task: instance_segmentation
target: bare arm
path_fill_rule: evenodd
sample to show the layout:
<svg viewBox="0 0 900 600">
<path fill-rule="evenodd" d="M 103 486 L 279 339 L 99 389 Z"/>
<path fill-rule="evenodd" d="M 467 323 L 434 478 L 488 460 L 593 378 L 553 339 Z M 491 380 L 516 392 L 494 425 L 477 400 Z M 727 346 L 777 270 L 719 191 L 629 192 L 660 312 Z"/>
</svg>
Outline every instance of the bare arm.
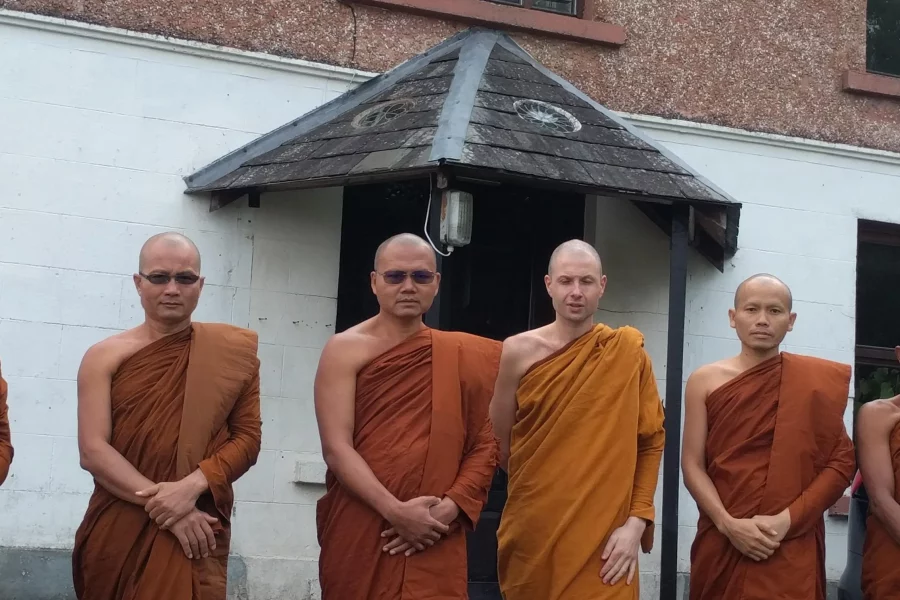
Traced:
<svg viewBox="0 0 900 600">
<path fill-rule="evenodd" d="M 701 510 L 710 518 L 719 531 L 723 531 L 727 522 L 731 517 L 725 508 L 717 491 L 707 472 L 706 442 L 708 430 L 706 400 L 706 395 L 702 373 L 694 372 L 688 379 L 685 390 L 685 419 L 683 431 L 682 467 L 685 484 Z"/>
<path fill-rule="evenodd" d="M 900 420 L 900 412 L 889 405 L 877 403 L 867 404 L 860 408 L 857 417 L 857 447 L 859 464 L 872 513 L 881 521 L 895 542 L 900 543 L 900 507 L 894 494 L 896 485 L 889 443 L 891 432 Z"/>
<path fill-rule="evenodd" d="M 89 349 L 82 360 L 77 379 L 78 401 L 78 436 L 81 466 L 86 470 L 108 491 L 120 499 L 142 506 L 146 504 L 147 498 L 138 497 L 135 493 L 155 483 L 145 477 L 118 452 L 110 444 L 112 429 L 111 399 L 110 394 L 112 376 L 109 349 L 100 344 Z"/>
<path fill-rule="evenodd" d="M 325 463 L 343 486 L 361 499 L 389 522 L 399 502 L 379 481 L 369 466 L 356 450 L 353 441 L 355 420 L 356 371 L 353 365 L 353 347 L 338 337 L 333 337 L 326 344 L 322 352 L 314 383 L 314 402 Z"/>
<path fill-rule="evenodd" d="M 509 467 L 511 432 L 516 420 L 517 405 L 516 394 L 520 380 L 522 376 L 520 342 L 514 338 L 505 340 L 502 349 L 498 374 L 489 410 L 494 433 L 499 441 L 499 466 L 508 473 Z"/>
</svg>

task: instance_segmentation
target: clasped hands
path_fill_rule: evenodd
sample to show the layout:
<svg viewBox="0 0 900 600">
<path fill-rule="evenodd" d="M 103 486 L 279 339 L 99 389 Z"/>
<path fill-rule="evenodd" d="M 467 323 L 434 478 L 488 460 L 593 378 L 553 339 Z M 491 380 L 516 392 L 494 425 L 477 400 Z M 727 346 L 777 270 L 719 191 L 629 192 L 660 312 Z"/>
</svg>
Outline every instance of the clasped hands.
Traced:
<svg viewBox="0 0 900 600">
<path fill-rule="evenodd" d="M 217 546 L 212 526 L 219 520 L 196 508 L 197 499 L 207 488 L 207 482 L 199 470 L 177 482 L 161 482 L 137 492 L 137 496 L 149 499 L 144 507 L 149 516 L 162 530 L 171 532 L 178 540 L 186 556 L 190 559 L 206 558 Z"/>
<path fill-rule="evenodd" d="M 458 517 L 460 510 L 454 501 L 447 497 L 441 499 L 431 496 L 422 496 L 403 502 L 398 502 L 385 517 L 392 526 L 381 533 L 381 538 L 391 538 L 389 542 L 383 547 L 383 551 L 393 555 L 404 553 L 407 557 L 431 547 L 450 531 L 450 525 Z"/>
<path fill-rule="evenodd" d="M 757 562 L 765 560 L 774 554 L 787 534 L 791 524 L 790 510 L 786 509 L 776 515 L 759 515 L 746 519 L 729 518 L 721 527 L 721 531 L 742 554 Z"/>
</svg>

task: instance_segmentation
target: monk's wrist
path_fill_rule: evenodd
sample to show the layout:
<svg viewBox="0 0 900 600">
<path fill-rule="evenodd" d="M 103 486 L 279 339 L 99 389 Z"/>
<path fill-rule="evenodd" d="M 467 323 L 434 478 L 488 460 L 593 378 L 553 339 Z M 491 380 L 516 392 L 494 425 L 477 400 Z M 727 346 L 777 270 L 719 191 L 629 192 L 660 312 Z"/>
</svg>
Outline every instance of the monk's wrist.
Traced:
<svg viewBox="0 0 900 600">
<path fill-rule="evenodd" d="M 197 498 L 209 489 L 208 481 L 202 471 L 198 468 L 184 479 L 185 483 L 189 485 L 193 496 Z"/>
<path fill-rule="evenodd" d="M 713 519 L 713 522 L 719 532 L 723 534 L 727 534 L 734 520 L 732 516 L 723 510 L 723 513 L 716 518 Z"/>
</svg>

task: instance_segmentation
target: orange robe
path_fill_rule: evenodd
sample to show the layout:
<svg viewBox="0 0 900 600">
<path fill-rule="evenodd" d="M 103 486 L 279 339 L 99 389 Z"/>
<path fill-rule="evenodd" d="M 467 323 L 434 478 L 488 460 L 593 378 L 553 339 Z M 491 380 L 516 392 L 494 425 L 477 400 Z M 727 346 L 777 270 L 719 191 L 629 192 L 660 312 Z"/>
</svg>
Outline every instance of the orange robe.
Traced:
<svg viewBox="0 0 900 600">
<path fill-rule="evenodd" d="M 217 549 L 207 558 L 188 560 L 174 534 L 160 530 L 141 506 L 121 500 L 96 483 L 83 522 L 77 530 L 73 555 L 73 573 L 76 595 L 81 600 L 225 600 L 233 498 L 232 483 L 255 463 L 260 447 L 259 365 L 256 333 L 228 325 L 194 323 L 189 329 L 153 342 L 126 360 L 114 375 L 111 388 L 112 430 L 110 444 L 144 476 L 155 482 L 180 480 L 199 467 L 209 482 L 209 490 L 198 499 L 197 508 L 220 520 L 214 527 Z"/>
<path fill-rule="evenodd" d="M 8 389 L 6 381 L 0 376 L 0 485 L 4 482 L 8 474 L 9 469 L 13 459 L 14 451 L 11 440 L 7 406 L 7 393 Z"/>
<path fill-rule="evenodd" d="M 862 589 L 865 600 L 888 600 L 900 594 L 900 545 L 893 538 L 877 516 L 871 513 L 867 517 L 862 566 Z M 900 423 L 893 428 L 890 436 L 889 445 L 895 482 L 894 499 L 900 501 Z"/>
<path fill-rule="evenodd" d="M 729 515 L 738 518 L 777 514 L 788 507 L 792 526 L 776 552 L 765 561 L 756 562 L 743 556 L 701 511 L 697 533 L 691 552 L 690 600 L 825 600 L 825 574 L 824 511 L 841 497 L 855 471 L 854 449 L 842 419 L 848 402 L 850 366 L 816 358 L 782 353 L 739 375 L 710 394 L 706 401 L 708 414 L 707 471 Z"/>
<path fill-rule="evenodd" d="M 507 504 L 503 510 L 498 535 L 499 582 L 505 600 L 637 600 L 640 596 L 637 572 L 630 587 L 623 578 L 613 586 L 604 584 L 599 574 L 604 562 L 601 557 L 609 536 L 633 515 L 649 522 L 642 544 L 645 553 L 652 547 L 655 493 L 665 436 L 663 410 L 649 357 L 644 350 L 642 334 L 630 327 L 615 329 L 597 324 L 593 330 L 531 367 L 521 380 L 517 393 L 518 410 L 511 437 Z"/>
<path fill-rule="evenodd" d="M 499 364 L 501 343 L 470 335 L 425 329 L 370 362 L 357 376 L 354 447 L 388 491 L 403 502 L 424 495 L 448 496 L 461 508 L 458 527 L 436 545 L 410 557 L 390 555 L 381 551 L 386 541 L 379 535 L 390 526 L 379 514 L 342 486 L 332 472 L 326 473 L 326 493 L 317 504 L 318 539 L 321 549 L 319 568 L 323 600 L 467 600 L 467 563 L 465 530 L 475 528 L 498 462 L 498 448 L 489 417 L 489 405 Z"/>
</svg>

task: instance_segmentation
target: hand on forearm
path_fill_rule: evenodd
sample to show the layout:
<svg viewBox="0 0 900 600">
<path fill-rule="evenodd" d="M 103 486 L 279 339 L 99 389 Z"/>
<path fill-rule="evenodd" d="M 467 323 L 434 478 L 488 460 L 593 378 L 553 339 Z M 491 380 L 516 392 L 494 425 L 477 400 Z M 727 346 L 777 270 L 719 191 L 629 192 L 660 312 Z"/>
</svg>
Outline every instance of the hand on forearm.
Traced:
<svg viewBox="0 0 900 600">
<path fill-rule="evenodd" d="M 408 541 L 398 533 L 396 528 L 392 527 L 381 533 L 382 537 L 391 539 L 383 548 L 384 552 L 394 555 L 402 553 L 407 557 L 424 550 L 438 540 L 429 540 L 430 543 L 422 543 L 416 544 Z M 461 513 L 460 509 L 450 497 L 445 497 L 436 505 L 432 506 L 429 510 L 432 517 L 445 525 L 449 526 L 448 535 L 454 531 L 458 526 L 457 520 Z"/>
<path fill-rule="evenodd" d="M 178 482 L 162 482 L 137 492 L 138 496 L 148 499 L 145 509 L 149 516 L 164 530 L 169 528 L 193 510 L 200 495 L 208 489 L 208 483 L 202 471 L 198 469 Z"/>
</svg>

